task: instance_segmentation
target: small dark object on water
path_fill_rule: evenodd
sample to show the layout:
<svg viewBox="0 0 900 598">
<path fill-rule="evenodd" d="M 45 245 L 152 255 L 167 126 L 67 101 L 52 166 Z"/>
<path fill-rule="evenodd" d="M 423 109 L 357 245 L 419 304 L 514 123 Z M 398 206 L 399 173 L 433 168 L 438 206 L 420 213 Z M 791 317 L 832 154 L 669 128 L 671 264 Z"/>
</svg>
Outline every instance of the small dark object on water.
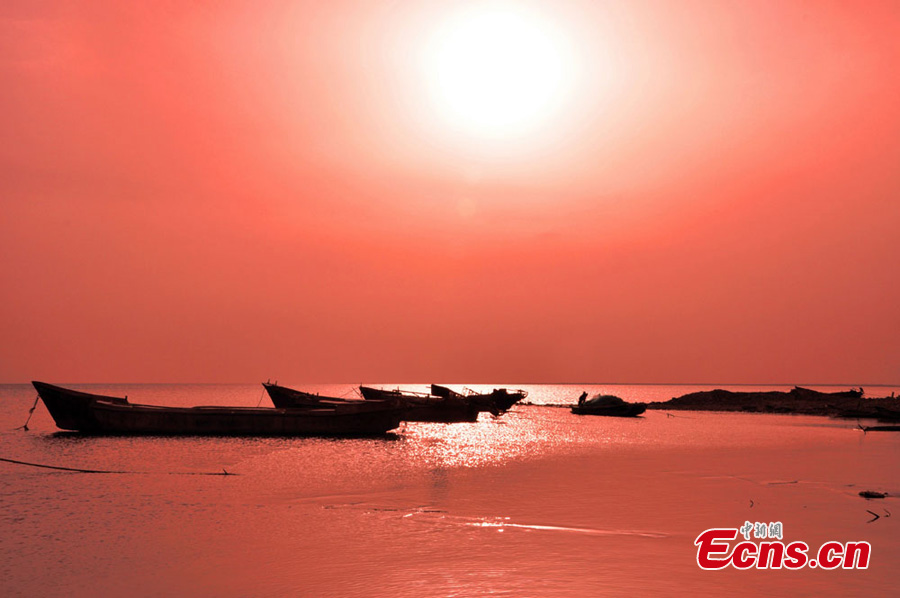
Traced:
<svg viewBox="0 0 900 598">
<path fill-rule="evenodd" d="M 868 499 L 882 499 L 887 497 L 888 493 L 884 492 L 880 492 L 868 490 L 859 492 L 859 496 Z"/>
<path fill-rule="evenodd" d="M 571 408 L 572 413 L 583 415 L 592 415 L 622 417 L 635 417 L 646 411 L 646 404 L 642 403 L 629 403 L 620 398 L 613 395 L 604 395 L 598 394 L 590 399 L 583 401 L 579 398 L 579 403 Z"/>
</svg>

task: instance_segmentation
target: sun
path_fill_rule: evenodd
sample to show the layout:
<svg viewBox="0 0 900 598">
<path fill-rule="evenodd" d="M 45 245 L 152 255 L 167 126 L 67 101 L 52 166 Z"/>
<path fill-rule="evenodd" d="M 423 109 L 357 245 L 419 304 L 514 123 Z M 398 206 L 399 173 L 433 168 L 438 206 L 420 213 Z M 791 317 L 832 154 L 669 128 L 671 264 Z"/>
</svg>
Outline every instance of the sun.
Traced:
<svg viewBox="0 0 900 598">
<path fill-rule="evenodd" d="M 524 134 L 541 126 L 559 109 L 566 92 L 571 61 L 566 54 L 564 39 L 540 16 L 515 7 L 495 6 L 488 8 L 472 8 L 448 19 L 432 38 L 427 60 L 431 96 L 440 113 L 452 126 L 483 137 L 506 137 Z"/>
</svg>

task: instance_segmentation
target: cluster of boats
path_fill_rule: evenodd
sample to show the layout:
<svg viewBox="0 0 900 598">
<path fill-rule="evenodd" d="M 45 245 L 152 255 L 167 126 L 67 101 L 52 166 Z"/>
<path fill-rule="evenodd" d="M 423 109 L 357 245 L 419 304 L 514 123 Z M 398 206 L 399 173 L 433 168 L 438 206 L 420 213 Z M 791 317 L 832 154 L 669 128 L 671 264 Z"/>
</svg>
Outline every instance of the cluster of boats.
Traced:
<svg viewBox="0 0 900 598">
<path fill-rule="evenodd" d="M 365 436 L 380 435 L 396 428 L 403 422 L 476 422 L 482 412 L 500 416 L 528 395 L 526 391 L 499 388 L 485 394 L 470 390 L 459 392 L 433 383 L 427 393 L 359 386 L 360 398 L 351 399 L 323 396 L 269 383 L 263 384 L 275 407 L 167 407 L 130 403 L 128 399 L 88 393 L 35 381 L 34 385 L 59 429 L 95 434 L 342 436 Z M 832 393 L 827 393 L 796 387 L 790 391 L 736 392 L 719 389 L 692 393 L 661 404 L 670 409 L 684 409 L 802 413 L 863 418 L 874 417 L 891 425 L 862 427 L 866 430 L 900 430 L 900 410 L 894 397 L 862 401 L 863 389 Z M 570 409 L 574 414 L 619 417 L 637 417 L 647 409 L 648 404 L 627 402 L 613 395 L 599 394 L 589 398 L 586 391 Z"/>
<path fill-rule="evenodd" d="M 344 407 L 351 406 L 368 409 L 376 405 L 402 409 L 404 421 L 451 423 L 460 422 L 477 422 L 479 413 L 488 412 L 498 417 L 507 411 L 515 404 L 527 396 L 527 392 L 523 390 L 495 389 L 490 393 L 479 393 L 470 390 L 464 394 L 443 386 L 432 384 L 430 393 L 380 389 L 364 386 L 358 387 L 364 401 L 324 397 L 269 383 L 263 384 L 276 408 L 287 409 L 306 408 L 325 404 Z"/>
<path fill-rule="evenodd" d="M 447 387 L 433 384 L 428 392 L 380 389 L 364 386 L 359 387 L 362 400 L 323 396 L 267 382 L 263 385 L 275 407 L 226 407 L 220 406 L 172 407 L 130 403 L 126 397 L 115 397 L 89 393 L 36 381 L 33 384 L 59 429 L 95 434 L 298 436 L 370 436 L 383 434 L 398 427 L 403 421 L 452 423 L 477 421 L 480 413 L 503 414 L 527 396 L 527 391 L 499 388 L 485 394 L 469 390 L 462 393 Z M 628 403 L 610 395 L 599 395 L 587 401 L 585 393 L 572 411 L 579 414 L 633 417 L 643 412 L 646 406 L 640 403 Z"/>
<path fill-rule="evenodd" d="M 131 403 L 126 399 L 83 392 L 35 381 L 33 384 L 59 429 L 96 434 L 305 436 L 369 436 L 383 434 L 396 428 L 404 421 L 444 422 L 475 422 L 482 411 L 500 416 L 528 394 L 523 390 L 496 389 L 489 393 L 457 392 L 447 387 L 432 385 L 430 394 L 360 387 L 363 400 L 321 396 L 269 383 L 263 384 L 275 407 L 166 407 Z"/>
</svg>

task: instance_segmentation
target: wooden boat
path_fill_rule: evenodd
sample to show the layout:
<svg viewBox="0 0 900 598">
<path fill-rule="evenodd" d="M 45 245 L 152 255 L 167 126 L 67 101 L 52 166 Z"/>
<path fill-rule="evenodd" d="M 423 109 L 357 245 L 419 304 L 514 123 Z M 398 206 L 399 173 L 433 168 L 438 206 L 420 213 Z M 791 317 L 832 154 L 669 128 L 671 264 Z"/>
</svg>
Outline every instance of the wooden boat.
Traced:
<svg viewBox="0 0 900 598">
<path fill-rule="evenodd" d="M 527 396 L 527 391 L 515 389 L 511 390 L 504 388 L 495 389 L 489 393 L 477 393 L 470 390 L 464 394 L 443 386 L 431 384 L 431 395 L 442 397 L 453 397 L 469 401 L 477 405 L 480 411 L 490 412 L 496 416 L 506 412 L 514 405 Z"/>
<path fill-rule="evenodd" d="M 310 393 L 266 382 L 263 385 L 276 408 L 283 409 L 304 409 L 328 407 L 334 407 L 344 412 L 365 413 L 387 409 L 405 409 L 405 405 L 399 400 L 395 399 L 366 401 L 366 400 L 331 397 Z"/>
<path fill-rule="evenodd" d="M 871 426 L 861 426 L 861 429 L 866 432 L 875 431 L 879 431 L 900 432 L 900 425 L 875 425 Z"/>
<path fill-rule="evenodd" d="M 235 435 L 258 436 L 368 436 L 384 434 L 400 425 L 402 410 L 395 407 L 387 407 L 361 412 L 335 405 L 331 406 L 300 409 L 287 409 L 203 406 L 199 407 L 164 407 L 129 403 L 127 398 L 112 397 L 77 391 L 35 381 L 33 385 L 59 428 L 93 434 L 154 435 Z"/>
<path fill-rule="evenodd" d="M 646 404 L 642 403 L 629 403 L 620 398 L 613 395 L 599 395 L 587 400 L 580 399 L 578 404 L 571 408 L 572 413 L 583 415 L 592 415 L 622 417 L 635 417 L 643 413 L 646 409 Z M 586 393 L 581 396 L 585 397 Z"/>
<path fill-rule="evenodd" d="M 462 396 L 438 396 L 433 394 L 408 391 L 377 389 L 360 385 L 361 393 L 366 401 L 399 400 L 407 409 L 403 419 L 410 421 L 446 423 L 476 422 L 480 411 L 479 406 Z"/>
<path fill-rule="evenodd" d="M 797 397 L 803 397 L 816 399 L 820 399 L 825 397 L 851 399 L 858 399 L 863 397 L 864 392 L 862 388 L 856 389 L 851 389 L 846 391 L 826 392 L 818 391 L 799 386 L 795 386 L 788 392 Z"/>
<path fill-rule="evenodd" d="M 884 407 L 876 406 L 875 409 L 878 421 L 886 423 L 900 423 L 900 411 L 893 409 L 889 409 Z"/>
</svg>

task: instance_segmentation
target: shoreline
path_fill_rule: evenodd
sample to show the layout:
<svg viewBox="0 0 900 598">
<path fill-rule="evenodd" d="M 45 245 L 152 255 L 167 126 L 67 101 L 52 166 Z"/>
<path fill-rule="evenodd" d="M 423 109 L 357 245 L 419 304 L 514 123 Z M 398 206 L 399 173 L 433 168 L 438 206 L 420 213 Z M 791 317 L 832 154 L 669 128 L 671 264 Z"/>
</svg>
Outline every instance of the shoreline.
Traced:
<svg viewBox="0 0 900 598">
<path fill-rule="evenodd" d="M 663 410 L 736 412 L 806 415 L 814 415 L 847 419 L 875 419 L 881 422 L 900 422 L 900 397 L 876 397 L 866 398 L 862 389 L 828 393 L 796 386 L 788 392 L 776 391 L 748 392 L 719 389 L 690 393 L 664 401 L 649 402 L 646 409 Z"/>
</svg>

